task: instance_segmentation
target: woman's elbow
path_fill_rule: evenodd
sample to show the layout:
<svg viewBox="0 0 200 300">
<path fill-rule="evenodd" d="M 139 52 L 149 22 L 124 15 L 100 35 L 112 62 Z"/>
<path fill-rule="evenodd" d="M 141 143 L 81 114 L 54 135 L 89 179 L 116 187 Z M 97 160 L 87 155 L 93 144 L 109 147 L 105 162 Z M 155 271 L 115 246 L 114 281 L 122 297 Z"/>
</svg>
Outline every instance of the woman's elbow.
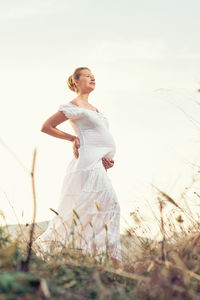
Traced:
<svg viewBox="0 0 200 300">
<path fill-rule="evenodd" d="M 49 130 L 49 126 L 47 126 L 44 124 L 43 124 L 40 130 L 42 132 L 47 133 Z"/>
</svg>

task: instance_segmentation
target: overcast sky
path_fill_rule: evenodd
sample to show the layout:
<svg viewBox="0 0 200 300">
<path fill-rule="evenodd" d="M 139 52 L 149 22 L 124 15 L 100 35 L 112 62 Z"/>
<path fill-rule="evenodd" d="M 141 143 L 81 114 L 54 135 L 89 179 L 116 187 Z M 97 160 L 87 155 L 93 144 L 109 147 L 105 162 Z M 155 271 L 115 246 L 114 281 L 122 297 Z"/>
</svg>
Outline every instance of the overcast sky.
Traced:
<svg viewBox="0 0 200 300">
<path fill-rule="evenodd" d="M 66 167 L 73 156 L 71 142 L 57 139 L 40 132 L 41 125 L 48 117 L 57 111 L 60 104 L 70 102 L 76 95 L 67 89 L 66 80 L 76 67 L 88 66 L 96 76 L 96 87 L 89 97 L 89 101 L 108 117 L 111 131 L 117 144 L 117 150 L 115 158 L 115 165 L 108 173 L 117 192 L 121 208 L 122 229 L 131 220 L 129 215 L 137 206 L 150 223 L 152 214 L 146 204 L 147 197 L 151 206 L 155 205 L 154 194 L 149 191 L 149 183 L 155 184 L 173 196 L 178 197 L 189 182 L 194 171 L 187 162 L 199 163 L 199 130 L 177 106 L 181 107 L 193 118 L 199 120 L 200 105 L 200 94 L 196 91 L 200 86 L 200 41 L 199 37 L 200 21 L 199 15 L 200 2 L 196 0 L 189 1 L 131 0 L 102 0 L 66 1 L 44 0 L 8 1 L 0 3 L 0 19 L 1 45 L 0 50 L 1 108 L 0 112 L 1 138 L 15 153 L 27 168 L 31 168 L 33 149 L 37 146 L 36 173 L 36 184 L 38 204 L 37 221 L 47 220 L 54 217 L 48 207 L 57 208 L 59 195 Z M 8 223 L 16 223 L 16 219 L 6 198 L 5 193 L 13 205 L 20 222 L 30 222 L 32 213 L 31 179 L 7 151 L 1 146 L 1 179 L 0 183 L 1 207 L 5 214 Z M 69 123 L 65 122 L 58 127 L 74 134 Z"/>
</svg>

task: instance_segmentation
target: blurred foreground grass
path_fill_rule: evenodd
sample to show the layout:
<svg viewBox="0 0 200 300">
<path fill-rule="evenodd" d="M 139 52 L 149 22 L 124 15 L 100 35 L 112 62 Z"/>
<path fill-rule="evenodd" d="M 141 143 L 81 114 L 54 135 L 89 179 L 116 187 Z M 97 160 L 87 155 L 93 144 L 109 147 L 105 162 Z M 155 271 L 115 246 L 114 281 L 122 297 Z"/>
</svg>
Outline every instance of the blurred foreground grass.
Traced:
<svg viewBox="0 0 200 300">
<path fill-rule="evenodd" d="M 197 223 L 186 230 L 182 228 L 178 233 L 174 231 L 169 240 L 164 232 L 162 241 L 154 241 L 137 237 L 134 232 L 134 227 L 127 230 L 126 234 L 121 236 L 121 240 L 123 248 L 123 253 L 124 267 L 121 269 L 114 268 L 109 261 L 100 263 L 94 260 L 91 256 L 82 254 L 75 249 L 63 249 L 59 255 L 52 255 L 45 261 L 36 256 L 33 251 L 30 262 L 29 272 L 23 272 L 23 263 L 25 262 L 27 253 L 27 247 L 24 237 L 28 232 L 29 225 L 24 225 L 22 228 L 24 235 L 10 227 L 4 225 L 0 229 L 0 299 L 77 299 L 111 299 L 115 300 L 120 299 L 200 299 L 200 241 L 199 224 Z M 47 227 L 47 223 L 36 224 L 36 236 Z M 175 222 L 182 225 L 183 220 L 180 216 Z"/>
</svg>

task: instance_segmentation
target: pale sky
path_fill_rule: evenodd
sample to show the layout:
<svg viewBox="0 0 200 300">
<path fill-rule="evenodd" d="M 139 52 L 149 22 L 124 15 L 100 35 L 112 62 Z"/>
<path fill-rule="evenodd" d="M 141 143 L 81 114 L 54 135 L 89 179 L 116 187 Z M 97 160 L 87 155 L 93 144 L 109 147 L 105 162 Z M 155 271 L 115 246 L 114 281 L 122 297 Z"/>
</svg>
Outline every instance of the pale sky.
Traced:
<svg viewBox="0 0 200 300">
<path fill-rule="evenodd" d="M 0 3 L 0 17 L 1 45 L 0 50 L 1 108 L 0 112 L 1 138 L 15 153 L 27 168 L 31 168 L 33 149 L 37 146 L 36 171 L 36 187 L 38 207 L 37 214 L 37 221 L 49 220 L 54 216 L 48 207 L 57 208 L 59 195 L 66 167 L 73 157 L 72 146 L 70 142 L 48 136 L 39 130 L 46 119 L 58 110 L 59 105 L 70 101 L 77 95 L 67 89 L 66 80 L 76 67 L 88 66 L 96 77 L 96 87 L 88 100 L 109 118 L 110 130 L 117 144 L 114 167 L 107 171 L 116 190 L 121 208 L 121 231 L 131 219 L 128 215 L 138 207 L 149 223 L 152 219 L 149 207 L 146 206 L 146 198 L 154 210 L 155 200 L 148 183 L 153 183 L 178 199 L 185 186 L 189 184 L 193 171 L 186 162 L 200 163 L 200 146 L 199 129 L 175 106 L 178 105 L 194 118 L 199 121 L 200 105 L 200 93 L 196 92 L 200 85 L 200 41 L 199 37 L 200 21 L 199 17 L 200 1 L 167 1 L 153 0 L 149 1 L 117 0 L 99 1 L 95 0 L 59 1 L 50 0 L 8 1 Z M 4 191 L 12 203 L 19 219 L 22 223 L 31 221 L 32 211 L 32 199 L 31 180 L 27 174 L 7 151 L 1 146 L 0 160 L 1 164 L 0 199 L 1 209 L 5 214 L 8 223 L 16 223 L 16 219 L 5 196 Z M 65 122 L 58 127 L 74 134 L 68 122 Z M 198 207 L 194 206 L 195 213 Z"/>
</svg>

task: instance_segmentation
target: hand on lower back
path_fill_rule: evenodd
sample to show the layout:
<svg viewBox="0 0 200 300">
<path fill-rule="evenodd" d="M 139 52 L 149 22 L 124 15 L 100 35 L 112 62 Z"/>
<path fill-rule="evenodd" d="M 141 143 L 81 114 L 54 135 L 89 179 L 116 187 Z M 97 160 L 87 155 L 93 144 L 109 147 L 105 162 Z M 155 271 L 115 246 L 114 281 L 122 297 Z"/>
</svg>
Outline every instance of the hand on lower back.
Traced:
<svg viewBox="0 0 200 300">
<path fill-rule="evenodd" d="M 78 137 L 76 137 L 72 143 L 73 143 L 73 151 L 75 158 L 78 158 L 79 156 L 78 148 L 80 147 L 80 141 Z"/>
</svg>

